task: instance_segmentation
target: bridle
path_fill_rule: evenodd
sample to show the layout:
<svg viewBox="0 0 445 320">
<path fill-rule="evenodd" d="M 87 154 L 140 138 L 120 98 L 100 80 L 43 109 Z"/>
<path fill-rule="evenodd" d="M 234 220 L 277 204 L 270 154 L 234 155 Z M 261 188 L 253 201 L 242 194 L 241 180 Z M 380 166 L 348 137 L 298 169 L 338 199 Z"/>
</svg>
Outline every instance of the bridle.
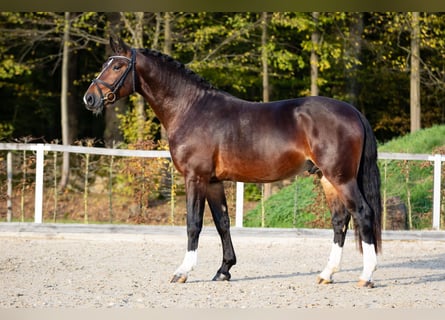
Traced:
<svg viewBox="0 0 445 320">
<path fill-rule="evenodd" d="M 118 98 L 117 91 L 122 87 L 127 76 L 132 70 L 133 78 L 133 89 L 132 93 L 136 92 L 135 88 L 136 84 L 135 66 L 136 54 L 135 49 L 131 49 L 131 58 L 124 56 L 110 56 L 108 60 L 109 61 L 113 59 L 123 59 L 128 61 L 128 65 L 127 68 L 117 81 L 110 85 L 99 78 L 105 70 L 105 69 L 97 76 L 98 77 L 91 82 L 96 86 L 99 93 L 103 105 L 106 101 L 110 103 L 115 102 Z M 104 95 L 98 83 L 110 89 L 110 92 L 108 92 Z"/>
</svg>

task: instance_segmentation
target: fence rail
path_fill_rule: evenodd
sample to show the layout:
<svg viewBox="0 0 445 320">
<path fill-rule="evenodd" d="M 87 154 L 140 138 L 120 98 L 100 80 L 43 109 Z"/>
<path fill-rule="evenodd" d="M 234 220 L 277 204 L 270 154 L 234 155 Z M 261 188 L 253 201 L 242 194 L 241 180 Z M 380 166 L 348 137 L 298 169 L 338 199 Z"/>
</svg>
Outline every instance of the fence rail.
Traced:
<svg viewBox="0 0 445 320">
<path fill-rule="evenodd" d="M 45 151 L 76 153 L 128 157 L 163 158 L 171 158 L 170 151 L 140 150 L 118 149 L 112 149 L 92 147 L 72 146 L 59 145 L 55 144 L 35 144 L 13 143 L 0 143 L 0 150 L 13 151 L 32 151 L 36 152 L 35 188 L 35 202 L 34 223 L 43 223 L 43 199 L 44 155 Z M 433 214 L 432 229 L 436 230 L 440 229 L 441 199 L 441 178 L 442 162 L 445 161 L 445 155 L 435 154 L 436 155 L 422 154 L 392 153 L 379 153 L 378 158 L 382 160 L 405 160 L 430 161 L 434 163 L 433 178 Z M 235 227 L 243 227 L 243 217 L 244 185 L 242 182 L 236 182 L 236 202 Z M 10 157 L 6 157 L 8 162 L 10 161 Z"/>
</svg>

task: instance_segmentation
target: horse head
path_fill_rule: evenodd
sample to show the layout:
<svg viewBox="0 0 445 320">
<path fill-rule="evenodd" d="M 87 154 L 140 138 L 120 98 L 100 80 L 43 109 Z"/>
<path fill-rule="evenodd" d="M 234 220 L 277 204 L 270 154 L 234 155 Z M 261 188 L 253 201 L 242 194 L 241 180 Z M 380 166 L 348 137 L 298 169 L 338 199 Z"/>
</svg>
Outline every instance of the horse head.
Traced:
<svg viewBox="0 0 445 320">
<path fill-rule="evenodd" d="M 107 61 L 104 64 L 100 73 L 92 82 L 86 92 L 83 99 L 87 109 L 92 111 L 95 113 L 100 113 L 104 107 L 115 102 L 122 97 L 128 96 L 135 91 L 136 81 L 135 69 L 136 51 L 125 44 L 123 40 L 119 38 L 117 43 L 110 36 L 110 45 L 115 55 L 109 57 Z M 132 81 L 127 79 L 130 72 L 132 75 Z"/>
</svg>

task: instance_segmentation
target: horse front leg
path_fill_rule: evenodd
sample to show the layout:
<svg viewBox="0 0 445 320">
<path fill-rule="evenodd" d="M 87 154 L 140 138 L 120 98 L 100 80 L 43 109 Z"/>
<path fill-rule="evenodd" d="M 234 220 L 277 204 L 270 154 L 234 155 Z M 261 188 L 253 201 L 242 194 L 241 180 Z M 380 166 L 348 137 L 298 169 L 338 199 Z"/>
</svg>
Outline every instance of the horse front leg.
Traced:
<svg viewBox="0 0 445 320">
<path fill-rule="evenodd" d="M 236 258 L 230 234 L 230 221 L 223 183 L 224 182 L 219 181 L 209 183 L 206 197 L 211 210 L 214 222 L 221 239 L 222 243 L 223 255 L 222 264 L 213 279 L 215 281 L 219 281 L 230 280 L 231 276 L 229 271 L 232 266 L 236 264 Z"/>
<path fill-rule="evenodd" d="M 189 274 L 197 264 L 197 251 L 200 233 L 202 229 L 203 221 L 203 217 L 207 184 L 202 178 L 186 178 L 187 226 L 187 238 L 188 236 L 187 250 L 182 263 L 176 270 L 171 280 L 172 283 L 185 283 Z"/>
</svg>

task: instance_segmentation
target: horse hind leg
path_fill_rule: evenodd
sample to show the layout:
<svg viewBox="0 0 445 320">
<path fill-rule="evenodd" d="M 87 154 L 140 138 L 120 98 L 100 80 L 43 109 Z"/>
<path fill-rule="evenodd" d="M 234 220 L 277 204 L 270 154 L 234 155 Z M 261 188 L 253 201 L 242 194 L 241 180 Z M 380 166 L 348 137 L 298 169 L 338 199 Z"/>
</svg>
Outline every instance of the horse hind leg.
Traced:
<svg viewBox="0 0 445 320">
<path fill-rule="evenodd" d="M 372 211 L 362 195 L 355 180 L 338 187 L 339 192 L 345 205 L 349 212 L 351 212 L 354 219 L 354 223 L 360 249 L 363 255 L 363 270 L 359 278 L 358 285 L 360 287 L 373 287 L 374 285 L 372 277 L 377 265 L 377 260 L 374 235 L 373 226 L 373 216 Z"/>
<path fill-rule="evenodd" d="M 340 270 L 344 243 L 350 219 L 350 215 L 339 198 L 337 192 L 330 182 L 325 177 L 321 177 L 321 181 L 332 216 L 332 224 L 334 232 L 334 237 L 328 261 L 326 266 L 316 279 L 319 284 L 328 284 L 332 283 L 332 275 Z"/>
<path fill-rule="evenodd" d="M 212 280 L 219 281 L 230 280 L 231 276 L 229 271 L 232 266 L 236 264 L 236 258 L 230 234 L 230 222 L 223 183 L 220 181 L 215 182 L 211 182 L 208 187 L 206 196 L 212 215 L 216 227 L 221 239 L 223 252 L 223 257 L 221 266 Z"/>
</svg>

